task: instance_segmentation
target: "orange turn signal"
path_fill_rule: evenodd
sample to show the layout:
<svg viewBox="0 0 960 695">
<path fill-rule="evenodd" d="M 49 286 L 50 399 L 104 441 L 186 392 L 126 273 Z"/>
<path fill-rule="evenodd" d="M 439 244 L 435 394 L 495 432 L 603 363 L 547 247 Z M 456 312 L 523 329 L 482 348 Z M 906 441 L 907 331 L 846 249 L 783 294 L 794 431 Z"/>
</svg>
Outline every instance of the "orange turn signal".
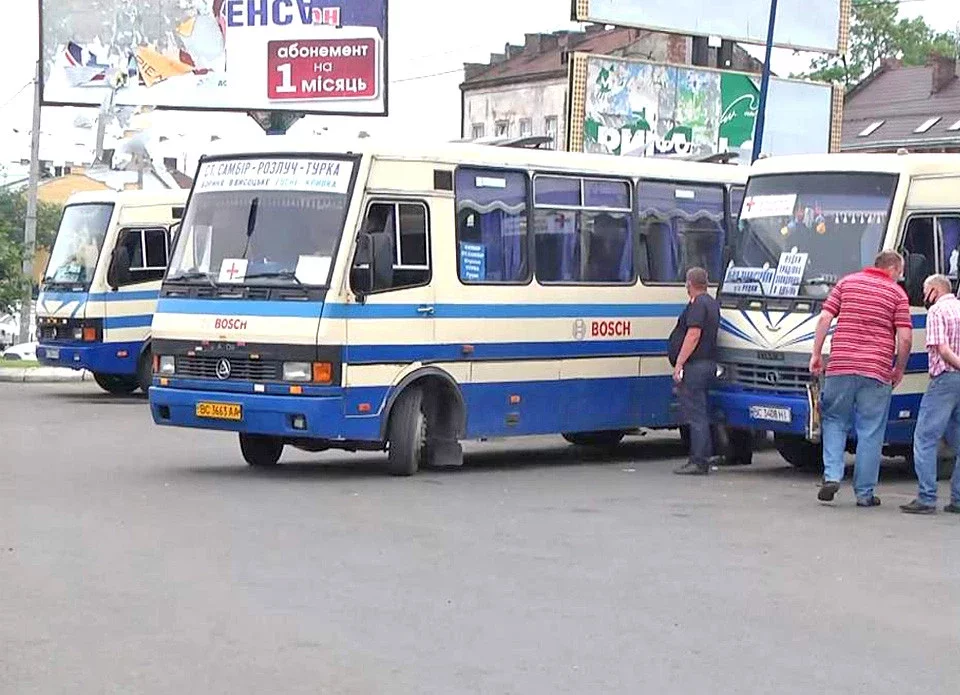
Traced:
<svg viewBox="0 0 960 695">
<path fill-rule="evenodd" d="M 90 342 L 96 341 L 97 332 L 95 327 L 84 327 L 82 331 L 82 335 L 83 341 Z"/>
<path fill-rule="evenodd" d="M 152 360 L 152 364 L 153 372 L 158 374 L 159 370 L 159 355 L 154 354 Z"/>
<path fill-rule="evenodd" d="M 296 385 L 289 387 L 289 393 L 293 395 L 300 395 L 304 392 L 302 386 Z"/>
<path fill-rule="evenodd" d="M 313 381 L 317 383 L 329 384 L 332 380 L 332 364 L 328 362 L 315 362 L 312 366 L 312 371 Z"/>
</svg>

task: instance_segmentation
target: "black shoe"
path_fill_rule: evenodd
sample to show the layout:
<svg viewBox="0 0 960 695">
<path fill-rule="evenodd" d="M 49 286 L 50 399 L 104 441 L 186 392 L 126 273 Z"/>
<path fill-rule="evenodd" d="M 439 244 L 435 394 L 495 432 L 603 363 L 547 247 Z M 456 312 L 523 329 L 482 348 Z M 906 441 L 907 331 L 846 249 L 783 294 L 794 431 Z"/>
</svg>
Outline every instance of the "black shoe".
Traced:
<svg viewBox="0 0 960 695">
<path fill-rule="evenodd" d="M 866 498 L 858 499 L 856 503 L 858 507 L 877 507 L 881 505 L 881 501 L 879 497 L 875 496 L 871 496 L 870 498 Z"/>
<path fill-rule="evenodd" d="M 688 463 L 674 470 L 674 473 L 678 475 L 707 475 L 709 471 L 708 466 L 702 466 L 692 462 L 688 462 Z"/>
<path fill-rule="evenodd" d="M 960 502 L 952 502 L 949 504 L 944 506 L 943 511 L 953 514 L 960 514 Z"/>
<path fill-rule="evenodd" d="M 832 501 L 839 490 L 839 482 L 833 481 L 824 481 L 821 486 L 818 493 L 818 500 L 826 502 Z"/>
<path fill-rule="evenodd" d="M 915 499 L 907 504 L 901 505 L 900 509 L 903 513 L 912 514 L 925 514 L 927 515 L 936 513 L 936 507 L 933 505 L 929 505 L 923 504 L 919 499 Z"/>
</svg>

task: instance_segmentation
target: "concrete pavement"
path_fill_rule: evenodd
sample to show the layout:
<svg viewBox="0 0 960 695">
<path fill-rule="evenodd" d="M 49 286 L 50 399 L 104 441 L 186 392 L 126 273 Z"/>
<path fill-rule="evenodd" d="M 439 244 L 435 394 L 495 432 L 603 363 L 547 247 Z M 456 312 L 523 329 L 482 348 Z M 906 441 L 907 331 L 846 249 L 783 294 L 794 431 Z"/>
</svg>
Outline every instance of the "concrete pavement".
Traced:
<svg viewBox="0 0 960 695">
<path fill-rule="evenodd" d="M 723 470 L 705 479 L 673 477 L 678 448 L 669 438 L 631 440 L 615 457 L 584 456 L 557 438 L 469 446 L 465 468 L 398 479 L 383 475 L 380 456 L 287 452 L 277 471 L 247 469 L 232 435 L 154 427 L 142 397 L 118 398 L 102 394 L 91 384 L 8 385 L 0 390 L 0 680 L 1 693 L 778 693 L 956 693 L 960 670 L 960 520 L 953 516 L 904 517 L 895 506 L 912 498 L 914 482 L 902 467 L 884 471 L 881 509 L 857 510 L 848 485 L 833 507 L 816 503 L 816 477 L 797 473 L 765 451 L 755 467 Z"/>
</svg>

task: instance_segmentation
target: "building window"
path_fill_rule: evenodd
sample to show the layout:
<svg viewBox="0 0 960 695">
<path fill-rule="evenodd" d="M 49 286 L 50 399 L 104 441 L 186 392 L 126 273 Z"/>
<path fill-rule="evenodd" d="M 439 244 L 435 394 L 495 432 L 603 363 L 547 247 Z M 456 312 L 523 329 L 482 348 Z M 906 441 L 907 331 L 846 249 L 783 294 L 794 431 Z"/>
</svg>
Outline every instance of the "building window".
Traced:
<svg viewBox="0 0 960 695">
<path fill-rule="evenodd" d="M 532 135 L 532 122 L 530 118 L 525 118 L 519 120 L 519 135 L 521 138 L 528 137 Z"/>
<path fill-rule="evenodd" d="M 687 270 L 692 267 L 706 268 L 711 279 L 721 277 L 722 253 L 725 242 L 724 193 L 721 186 L 688 185 L 679 183 L 644 181 L 639 184 L 638 196 L 641 228 L 641 237 L 645 240 L 647 267 L 641 278 L 647 282 L 684 284 Z"/>
<path fill-rule="evenodd" d="M 925 121 L 913 131 L 916 134 L 922 134 L 927 132 L 935 125 L 941 120 L 941 117 L 933 117 Z"/>
<path fill-rule="evenodd" d="M 529 283 L 528 242 L 528 179 L 524 173 L 487 169 L 462 168 L 457 171 L 455 184 L 457 205 L 458 271 L 459 279 L 465 283 Z"/>
<path fill-rule="evenodd" d="M 509 137 L 510 133 L 510 122 L 506 120 L 501 120 L 496 122 L 495 127 L 495 133 L 496 137 Z"/>
<path fill-rule="evenodd" d="M 538 280 L 544 283 L 589 284 L 628 284 L 634 281 L 631 184 L 623 180 L 593 179 L 575 177 L 537 176 L 534 180 L 534 229 L 536 237 L 536 272 Z"/>
<path fill-rule="evenodd" d="M 868 137 L 872 134 L 884 124 L 885 120 L 880 120 L 872 123 L 861 131 L 856 137 L 863 138 Z"/>
<path fill-rule="evenodd" d="M 545 134 L 552 139 L 551 147 L 554 149 L 559 149 L 558 134 L 558 116 L 547 116 L 545 120 Z"/>
<path fill-rule="evenodd" d="M 476 140 L 484 137 L 485 133 L 485 125 L 482 123 L 476 123 L 472 125 L 472 130 L 471 135 L 472 139 Z"/>
</svg>

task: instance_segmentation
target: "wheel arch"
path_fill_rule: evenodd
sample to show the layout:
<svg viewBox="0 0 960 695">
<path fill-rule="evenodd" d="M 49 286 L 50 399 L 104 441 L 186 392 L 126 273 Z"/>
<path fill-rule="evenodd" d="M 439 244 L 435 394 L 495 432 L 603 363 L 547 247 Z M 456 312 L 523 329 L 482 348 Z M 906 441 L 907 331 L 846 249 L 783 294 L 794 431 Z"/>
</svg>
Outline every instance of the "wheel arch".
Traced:
<svg viewBox="0 0 960 695">
<path fill-rule="evenodd" d="M 380 435 L 382 440 L 386 440 L 391 413 L 396 402 L 408 389 L 423 385 L 429 385 L 440 390 L 441 394 L 447 399 L 454 409 L 453 424 L 455 437 L 462 438 L 466 433 L 466 407 L 465 400 L 459 385 L 449 373 L 440 368 L 432 366 L 426 366 L 419 368 L 408 374 L 393 387 L 387 400 L 380 426 Z"/>
</svg>

